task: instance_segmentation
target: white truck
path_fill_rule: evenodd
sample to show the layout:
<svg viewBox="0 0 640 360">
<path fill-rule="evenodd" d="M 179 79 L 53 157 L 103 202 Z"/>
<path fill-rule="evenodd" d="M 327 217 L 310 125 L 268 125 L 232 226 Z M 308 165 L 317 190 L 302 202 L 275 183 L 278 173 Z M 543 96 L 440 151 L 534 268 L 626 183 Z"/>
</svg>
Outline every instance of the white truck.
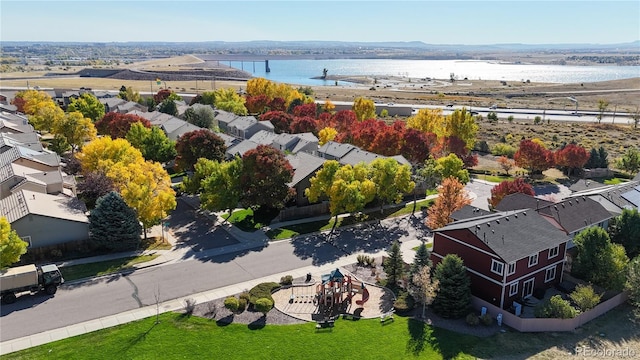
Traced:
<svg viewBox="0 0 640 360">
<path fill-rule="evenodd" d="M 2 302 L 9 304 L 16 301 L 16 294 L 23 292 L 37 292 L 43 290 L 50 295 L 55 294 L 58 286 L 64 282 L 62 275 L 57 266 L 53 264 L 38 266 L 32 264 L 13 268 L 10 268 L 0 271 L 0 294 Z"/>
</svg>

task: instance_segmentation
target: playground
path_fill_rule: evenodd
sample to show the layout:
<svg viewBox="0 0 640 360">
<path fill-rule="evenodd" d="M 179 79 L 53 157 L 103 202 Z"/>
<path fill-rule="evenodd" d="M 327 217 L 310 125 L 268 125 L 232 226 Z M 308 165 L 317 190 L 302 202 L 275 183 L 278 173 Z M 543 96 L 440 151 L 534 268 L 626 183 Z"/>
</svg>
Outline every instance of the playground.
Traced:
<svg viewBox="0 0 640 360">
<path fill-rule="evenodd" d="M 319 278 L 314 277 L 303 283 L 295 283 L 289 287 L 284 287 L 272 294 L 275 308 L 284 313 L 301 320 L 321 322 L 336 318 L 341 315 L 353 318 L 380 318 L 392 312 L 395 297 L 391 291 L 385 288 L 360 281 L 353 275 L 344 270 L 336 269 L 328 274 L 322 274 Z"/>
</svg>

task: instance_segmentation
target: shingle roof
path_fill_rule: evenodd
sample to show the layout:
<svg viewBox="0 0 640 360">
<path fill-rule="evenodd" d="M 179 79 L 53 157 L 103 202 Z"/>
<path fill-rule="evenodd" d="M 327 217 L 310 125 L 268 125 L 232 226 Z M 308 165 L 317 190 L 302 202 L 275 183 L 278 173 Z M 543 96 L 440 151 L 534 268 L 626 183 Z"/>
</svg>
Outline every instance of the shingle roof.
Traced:
<svg viewBox="0 0 640 360">
<path fill-rule="evenodd" d="M 514 193 L 505 196 L 496 207 L 496 210 L 500 211 L 504 211 L 526 209 L 536 209 L 553 204 L 553 202 L 538 198 L 528 195 L 521 193 Z"/>
<path fill-rule="evenodd" d="M 638 209 L 640 209 L 640 185 L 636 186 L 627 192 L 621 194 L 621 197 L 628 201 L 630 203 Z"/>
<path fill-rule="evenodd" d="M 631 209 L 635 206 L 621 195 L 631 190 L 636 186 L 640 185 L 640 181 L 634 181 L 636 180 L 620 184 L 601 187 L 596 189 L 587 190 L 576 192 L 566 198 L 572 198 L 586 196 L 591 198 L 600 203 L 603 202 L 594 198 L 597 196 L 602 197 L 610 203 L 615 205 L 620 211 L 623 209 Z"/>
<path fill-rule="evenodd" d="M 556 228 L 535 211 L 527 210 L 516 210 L 518 211 L 501 212 L 454 222 L 436 230 L 437 233 L 445 233 L 452 230 L 460 230 L 467 229 L 488 246 L 496 254 L 506 262 L 510 263 L 537 253 L 543 250 L 554 247 L 569 240 L 569 236 L 562 231 Z"/>
<path fill-rule="evenodd" d="M 299 183 L 302 180 L 323 166 L 325 159 L 309 154 L 302 152 L 295 154 L 290 154 L 286 156 L 287 159 L 293 168 L 294 170 L 294 175 L 292 181 L 288 185 L 292 187 Z"/>
<path fill-rule="evenodd" d="M 537 210 L 540 214 L 551 218 L 563 228 L 569 235 L 584 228 L 600 223 L 612 217 L 612 215 L 599 203 L 585 196 L 586 197 L 577 197 L 570 199 L 566 199 L 560 202 L 541 208 Z"/>
<path fill-rule="evenodd" d="M 275 134 L 275 133 L 264 130 L 260 130 L 248 139 L 249 140 L 262 145 L 270 145 L 275 142 L 275 141 L 279 135 Z"/>
<path fill-rule="evenodd" d="M 63 196 L 57 196 L 46 194 L 38 193 L 26 190 L 22 190 L 0 200 L 0 204 L 2 215 L 7 217 L 10 224 L 20 219 L 29 214 L 33 214 L 43 216 L 79 222 L 88 223 L 88 219 L 85 213 L 86 211 L 77 199 L 70 198 Z"/>
<path fill-rule="evenodd" d="M 228 148 L 240 142 L 240 139 L 238 139 L 232 136 L 222 133 L 220 133 L 216 132 L 215 134 L 221 138 L 225 142 L 225 146 Z"/>
<path fill-rule="evenodd" d="M 216 120 L 221 123 L 228 124 L 237 119 L 238 115 L 225 111 L 218 109 L 214 111 L 214 116 Z"/>
<path fill-rule="evenodd" d="M 492 214 L 491 212 L 486 210 L 482 209 L 469 205 L 465 205 L 463 208 L 452 213 L 450 217 L 455 221 L 468 219 Z"/>
<path fill-rule="evenodd" d="M 318 150 L 318 154 L 325 154 L 337 159 L 339 159 L 343 157 L 352 150 L 358 148 L 353 145 L 344 143 L 345 144 L 332 141 L 330 141 L 322 145 Z"/>
<path fill-rule="evenodd" d="M 252 126 L 258 123 L 258 121 L 255 117 L 251 116 L 240 116 L 242 117 L 238 117 L 230 123 L 229 123 L 228 127 L 233 127 L 239 130 L 246 130 Z"/>
<path fill-rule="evenodd" d="M 360 163 L 370 164 L 374 160 L 378 158 L 386 158 L 386 156 L 381 155 L 359 149 L 360 148 L 355 148 L 342 157 L 339 161 L 342 165 L 350 164 L 350 165 L 354 166 Z"/>
<path fill-rule="evenodd" d="M 244 140 L 228 148 L 226 152 L 229 156 L 233 157 L 237 155 L 241 157 L 248 151 L 256 148 L 260 145 L 250 140 Z"/>
</svg>

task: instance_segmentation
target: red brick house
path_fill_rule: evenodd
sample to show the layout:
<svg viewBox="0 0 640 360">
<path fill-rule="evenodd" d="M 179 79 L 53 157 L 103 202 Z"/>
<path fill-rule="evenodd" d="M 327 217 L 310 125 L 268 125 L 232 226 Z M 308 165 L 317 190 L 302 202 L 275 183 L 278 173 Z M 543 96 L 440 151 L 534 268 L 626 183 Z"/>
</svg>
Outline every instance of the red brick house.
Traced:
<svg viewBox="0 0 640 360">
<path fill-rule="evenodd" d="M 535 289 L 546 289 L 561 282 L 567 243 L 570 239 L 565 232 L 555 227 L 533 210 L 516 210 L 475 217 L 451 223 L 434 231 L 434 242 L 431 258 L 435 266 L 446 254 L 456 254 L 462 258 L 471 279 L 471 290 L 474 295 L 504 309 L 509 309 L 514 301 L 532 296 Z"/>
</svg>

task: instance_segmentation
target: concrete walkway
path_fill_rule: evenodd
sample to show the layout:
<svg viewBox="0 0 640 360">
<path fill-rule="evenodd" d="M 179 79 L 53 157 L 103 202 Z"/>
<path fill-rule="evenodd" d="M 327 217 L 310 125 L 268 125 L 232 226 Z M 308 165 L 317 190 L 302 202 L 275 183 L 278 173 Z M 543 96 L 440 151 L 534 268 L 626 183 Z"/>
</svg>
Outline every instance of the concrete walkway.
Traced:
<svg viewBox="0 0 640 360">
<path fill-rule="evenodd" d="M 119 325 L 153 316 L 158 312 L 162 313 L 181 310 L 185 307 L 185 300 L 191 299 L 198 303 L 202 303 L 222 298 L 242 292 L 262 282 L 278 282 L 282 276 L 291 275 L 295 278 L 304 277 L 308 273 L 316 274 L 319 279 L 320 274 L 357 262 L 357 253 L 343 257 L 336 261 L 319 266 L 309 266 L 248 281 L 192 295 L 163 302 L 157 307 L 153 305 L 44 332 L 0 343 L 0 355 L 17 351 L 74 336 Z M 69 266 L 110 260 L 144 254 L 160 254 L 157 258 L 151 261 L 134 265 L 136 269 L 158 266 L 195 259 L 208 258 L 264 246 L 269 240 L 264 231 L 256 231 L 252 233 L 242 231 L 222 218 L 220 213 L 201 212 L 206 216 L 214 219 L 218 225 L 232 236 L 237 239 L 238 243 L 232 245 L 200 251 L 194 251 L 188 246 L 182 246 L 173 236 L 170 231 L 163 231 L 159 225 L 148 230 L 148 236 L 164 236 L 172 246 L 172 250 L 151 250 L 126 252 L 98 256 L 62 262 L 60 266 Z M 413 248 L 421 244 L 421 239 L 413 239 L 402 242 L 401 247 L 404 261 L 411 264 L 415 256 Z M 276 227 L 328 219 L 329 215 L 315 218 L 303 219 L 278 223 Z M 371 255 L 375 257 L 386 256 L 387 252 L 383 250 Z M 85 278 L 74 282 L 86 281 Z"/>
</svg>

